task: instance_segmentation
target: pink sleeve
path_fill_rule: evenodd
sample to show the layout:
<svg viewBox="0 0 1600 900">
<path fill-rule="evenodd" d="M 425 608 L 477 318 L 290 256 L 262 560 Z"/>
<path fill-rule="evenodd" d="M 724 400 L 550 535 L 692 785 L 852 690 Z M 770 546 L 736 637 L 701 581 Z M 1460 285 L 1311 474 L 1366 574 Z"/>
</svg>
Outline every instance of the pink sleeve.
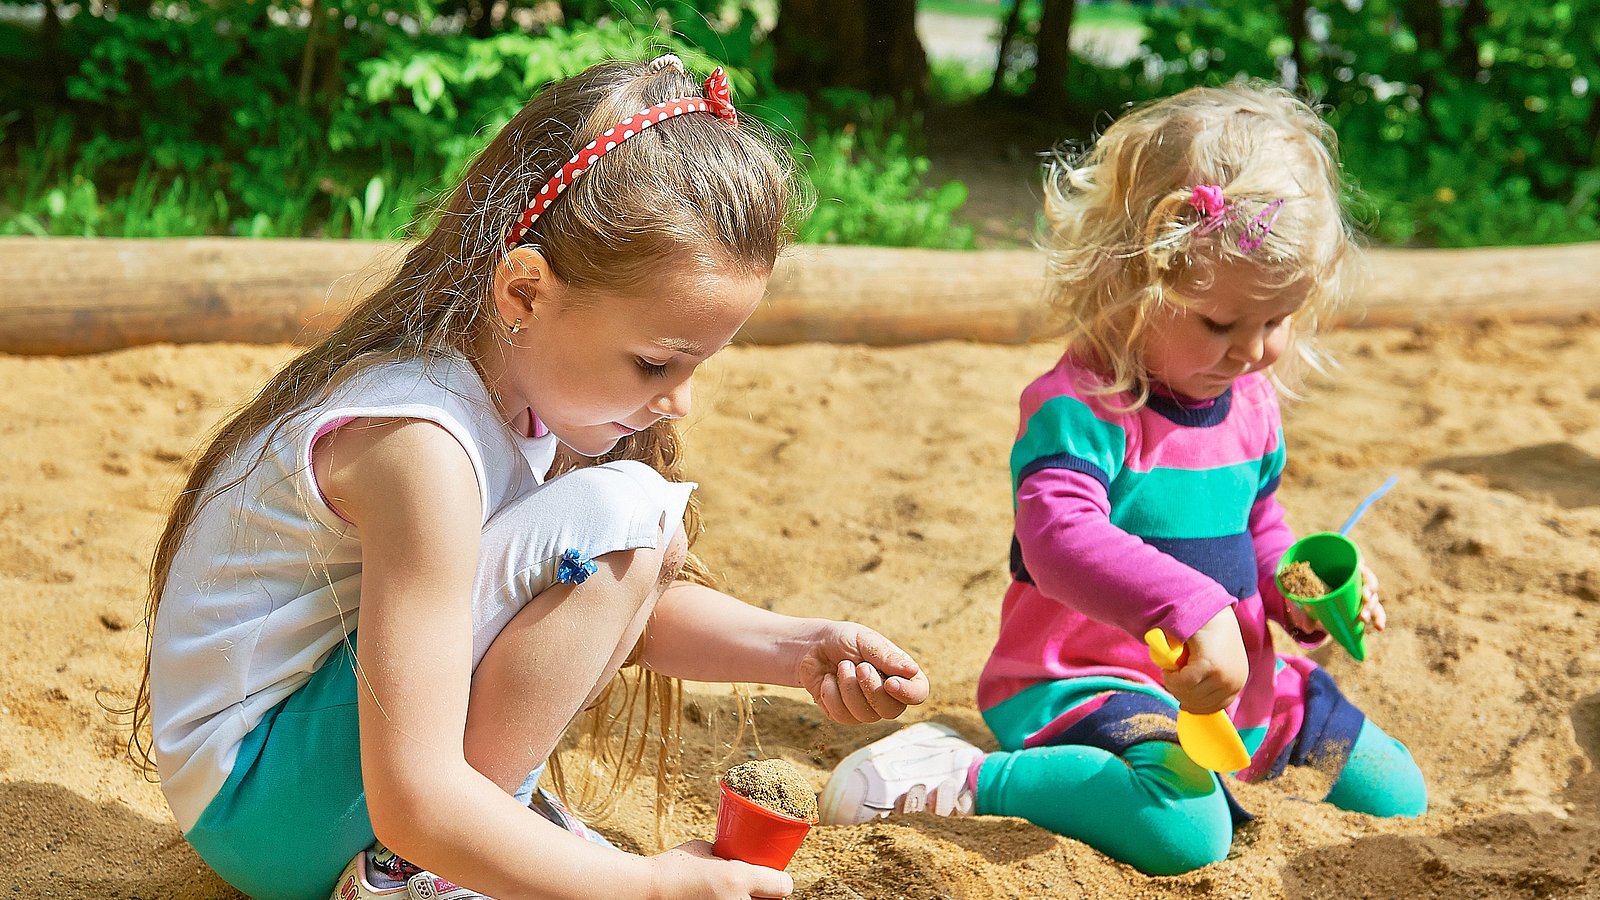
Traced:
<svg viewBox="0 0 1600 900">
<path fill-rule="evenodd" d="M 1111 523 L 1107 490 L 1092 475 L 1061 469 L 1044 469 L 1028 476 L 1017 491 L 1016 535 L 1027 572 L 1040 591 L 1092 618 L 1119 627 L 1140 640 L 1148 629 L 1159 626 L 1184 642 L 1221 610 L 1237 601 L 1215 581 Z"/>
<path fill-rule="evenodd" d="M 1286 524 L 1284 510 L 1278 502 L 1274 491 L 1257 500 L 1251 510 L 1249 525 L 1257 559 L 1258 587 L 1268 619 L 1277 623 L 1301 645 L 1309 648 L 1319 646 L 1328 636 L 1320 629 L 1309 632 L 1296 628 L 1286 617 L 1285 610 L 1287 601 L 1278 588 L 1275 575 L 1281 557 L 1295 540 L 1294 534 Z"/>
</svg>

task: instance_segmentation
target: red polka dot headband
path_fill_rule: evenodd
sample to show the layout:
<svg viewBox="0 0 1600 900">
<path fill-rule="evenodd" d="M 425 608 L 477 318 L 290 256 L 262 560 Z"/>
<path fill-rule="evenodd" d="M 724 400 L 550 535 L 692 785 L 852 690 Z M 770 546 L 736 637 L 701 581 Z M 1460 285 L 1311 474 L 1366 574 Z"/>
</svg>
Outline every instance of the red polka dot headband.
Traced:
<svg viewBox="0 0 1600 900">
<path fill-rule="evenodd" d="M 561 194 L 602 156 L 622 142 L 667 119 L 695 112 L 709 112 L 732 124 L 737 124 L 737 115 L 732 103 L 724 69 L 718 66 L 704 82 L 705 97 L 679 97 L 648 107 L 616 124 L 582 149 L 546 182 L 530 203 L 516 219 L 506 234 L 505 243 L 508 248 L 518 244 L 526 232 Z"/>
</svg>

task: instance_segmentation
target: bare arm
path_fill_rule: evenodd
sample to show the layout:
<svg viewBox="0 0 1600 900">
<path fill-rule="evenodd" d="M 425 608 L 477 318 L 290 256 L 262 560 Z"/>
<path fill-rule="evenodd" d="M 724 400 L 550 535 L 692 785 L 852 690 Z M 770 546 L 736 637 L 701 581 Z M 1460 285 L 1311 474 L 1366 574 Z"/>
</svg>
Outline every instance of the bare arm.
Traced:
<svg viewBox="0 0 1600 900">
<path fill-rule="evenodd" d="M 594 896 L 594 873 L 606 872 L 608 890 L 619 896 L 751 896 L 706 888 L 720 879 L 724 889 L 741 873 L 730 863 L 701 861 L 682 849 L 650 860 L 593 844 L 552 824 L 521 804 L 466 762 L 463 747 L 470 684 L 472 583 L 477 563 L 482 508 L 471 463 L 455 439 L 434 424 L 412 420 L 377 420 L 347 426 L 318 445 L 315 464 L 319 484 L 339 512 L 361 529 L 363 560 L 360 627 L 358 632 L 360 745 L 369 812 L 377 836 L 399 854 L 443 877 L 498 897 L 586 898 Z M 772 872 L 784 882 L 762 896 L 785 896 L 788 877 Z"/>
<path fill-rule="evenodd" d="M 855 623 L 816 618 L 797 618 L 762 609 L 705 586 L 679 581 L 664 593 L 652 617 L 640 663 L 656 672 L 698 681 L 745 681 L 806 688 L 833 719 L 852 724 L 898 717 L 907 706 L 921 703 L 929 696 L 926 676 L 911 657 L 877 632 Z"/>
</svg>

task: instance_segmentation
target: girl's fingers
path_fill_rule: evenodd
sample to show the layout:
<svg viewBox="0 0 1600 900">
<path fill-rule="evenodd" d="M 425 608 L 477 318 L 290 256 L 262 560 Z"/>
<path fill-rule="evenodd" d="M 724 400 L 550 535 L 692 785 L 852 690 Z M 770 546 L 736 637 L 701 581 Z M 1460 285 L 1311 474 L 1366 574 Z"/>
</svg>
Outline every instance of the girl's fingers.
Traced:
<svg viewBox="0 0 1600 900">
<path fill-rule="evenodd" d="M 817 697 L 818 704 L 830 719 L 844 723 L 849 723 L 849 712 L 842 700 L 837 679 L 833 673 L 823 676 L 820 692 Z"/>
<path fill-rule="evenodd" d="M 1225 708 L 1235 695 L 1215 674 L 1199 677 L 1191 676 L 1187 678 L 1181 677 L 1189 670 L 1185 669 L 1174 673 L 1168 673 L 1166 684 L 1169 691 L 1180 700 L 1181 707 L 1193 713 L 1206 714 Z"/>
<path fill-rule="evenodd" d="M 906 706 L 885 691 L 883 678 L 874 667 L 864 662 L 856 666 L 858 681 L 862 686 L 866 699 L 879 719 L 892 719 L 898 717 L 904 710 Z"/>
<path fill-rule="evenodd" d="M 793 879 L 785 872 L 759 866 L 751 866 L 755 870 L 750 888 L 750 896 L 756 898 L 788 898 L 793 892 Z"/>
<path fill-rule="evenodd" d="M 1359 569 L 1364 586 L 1375 593 L 1379 587 L 1379 579 L 1366 563 L 1361 562 Z"/>
<path fill-rule="evenodd" d="M 911 657 L 891 642 L 873 632 L 871 636 L 861 642 L 861 658 L 863 662 L 870 664 L 879 671 L 908 678 L 918 674 L 920 668 Z"/>
<path fill-rule="evenodd" d="M 856 664 L 847 660 L 840 663 L 837 670 L 837 679 L 842 700 L 854 720 L 854 725 L 877 721 L 880 717 L 875 713 L 863 692 L 864 688 L 858 676 Z"/>
<path fill-rule="evenodd" d="M 919 671 L 916 675 L 908 679 L 892 676 L 885 681 L 884 690 L 901 703 L 908 706 L 921 704 L 927 700 L 930 692 L 929 682 L 925 674 Z"/>
<path fill-rule="evenodd" d="M 1369 585 L 1364 588 L 1363 595 L 1363 603 L 1358 617 L 1368 626 L 1377 632 L 1383 631 L 1386 626 L 1386 613 L 1381 602 L 1375 585 Z"/>
</svg>

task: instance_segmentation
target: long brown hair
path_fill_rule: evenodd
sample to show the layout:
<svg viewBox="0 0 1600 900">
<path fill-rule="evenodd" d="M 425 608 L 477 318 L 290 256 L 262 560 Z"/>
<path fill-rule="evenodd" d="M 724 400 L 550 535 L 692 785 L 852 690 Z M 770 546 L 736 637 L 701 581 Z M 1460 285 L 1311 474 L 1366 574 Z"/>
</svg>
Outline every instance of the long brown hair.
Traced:
<svg viewBox="0 0 1600 900">
<path fill-rule="evenodd" d="M 220 466 L 259 434 L 281 426 L 287 416 L 325 398 L 337 384 L 373 364 L 399 359 L 433 360 L 459 354 L 470 358 L 501 328 L 490 293 L 492 274 L 505 253 L 504 234 L 528 200 L 579 148 L 630 113 L 665 100 L 702 92 L 673 57 L 670 65 L 608 61 L 546 88 L 523 108 L 475 159 L 440 211 L 437 223 L 409 249 L 395 274 L 352 310 L 331 334 L 290 361 L 248 404 L 221 425 L 189 473 L 155 548 L 148 586 L 146 657 L 133 707 L 129 753 L 147 773 L 155 771 L 150 723 L 150 654 L 155 618 L 175 554 L 203 505 L 239 482 L 211 483 Z M 552 270 L 577 299 L 594 292 L 624 293 L 668 259 L 765 277 L 792 233 L 792 162 L 775 139 L 745 118 L 736 126 L 707 114 L 673 118 L 617 146 L 575 182 L 522 239 L 540 247 Z M 647 733 L 652 710 L 657 716 L 657 790 L 664 793 L 679 737 L 680 692 L 675 680 L 645 672 L 639 683 L 621 692 L 627 730 L 632 731 L 636 692 L 643 689 Z M 670 480 L 681 480 L 679 440 L 670 421 L 629 437 L 604 459 L 642 460 Z M 633 752 L 625 734 L 622 754 L 598 754 L 615 762 L 612 797 L 638 772 L 644 743 Z M 597 732 L 617 723 L 608 703 L 596 703 L 592 720 Z M 706 567 L 691 554 L 681 577 L 709 584 Z M 698 507 L 691 501 L 684 524 L 691 542 L 699 532 Z"/>
</svg>

